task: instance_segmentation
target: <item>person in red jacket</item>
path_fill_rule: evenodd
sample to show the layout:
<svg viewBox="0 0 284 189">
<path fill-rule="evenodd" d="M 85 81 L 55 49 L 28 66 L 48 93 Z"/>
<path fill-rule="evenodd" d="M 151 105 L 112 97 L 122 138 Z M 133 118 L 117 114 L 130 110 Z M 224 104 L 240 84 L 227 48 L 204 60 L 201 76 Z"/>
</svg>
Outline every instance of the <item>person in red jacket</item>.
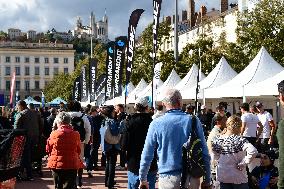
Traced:
<svg viewBox="0 0 284 189">
<path fill-rule="evenodd" d="M 72 126 L 70 125 L 71 119 L 70 115 L 65 112 L 61 112 L 57 115 L 58 125 L 58 129 L 52 132 L 47 142 L 46 150 L 49 155 L 47 167 L 51 169 L 56 189 L 71 189 L 76 188 L 76 178 L 78 168 L 83 168 L 83 164 L 80 158 L 81 149 L 80 148 L 80 136 L 78 132 L 73 130 Z"/>
</svg>

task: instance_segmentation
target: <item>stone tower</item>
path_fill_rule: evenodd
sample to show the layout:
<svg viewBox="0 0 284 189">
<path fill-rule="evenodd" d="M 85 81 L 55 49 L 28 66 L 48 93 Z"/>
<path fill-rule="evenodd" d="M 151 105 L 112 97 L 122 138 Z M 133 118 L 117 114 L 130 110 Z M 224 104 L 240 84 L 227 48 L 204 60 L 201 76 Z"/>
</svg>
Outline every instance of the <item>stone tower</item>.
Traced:
<svg viewBox="0 0 284 189">
<path fill-rule="evenodd" d="M 221 14 L 222 13 L 228 10 L 228 5 L 229 7 L 228 2 L 228 0 L 221 0 L 221 4 L 220 7 L 221 5 L 220 10 Z"/>
<path fill-rule="evenodd" d="M 105 15 L 104 15 L 102 20 L 96 23 L 97 34 L 97 38 L 104 42 L 106 42 L 108 39 L 108 18 L 105 10 Z"/>
<path fill-rule="evenodd" d="M 89 26 L 91 30 L 90 33 L 92 35 L 95 37 L 97 37 L 96 32 L 97 34 L 96 23 L 95 16 L 92 10 L 90 17 L 90 25 Z"/>
<path fill-rule="evenodd" d="M 188 13 L 187 19 L 189 20 L 189 26 L 190 28 L 195 26 L 196 17 L 195 16 L 195 1 L 193 0 L 189 0 L 188 9 L 187 13 Z"/>
</svg>

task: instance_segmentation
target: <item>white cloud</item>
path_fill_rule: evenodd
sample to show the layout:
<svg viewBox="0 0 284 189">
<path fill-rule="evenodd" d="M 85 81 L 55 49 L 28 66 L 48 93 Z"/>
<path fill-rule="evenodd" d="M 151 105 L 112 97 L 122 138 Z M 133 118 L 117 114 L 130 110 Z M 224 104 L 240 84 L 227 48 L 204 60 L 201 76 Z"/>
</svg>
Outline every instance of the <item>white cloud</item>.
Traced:
<svg viewBox="0 0 284 189">
<path fill-rule="evenodd" d="M 66 31 L 71 30 L 75 27 L 76 17 L 79 16 L 83 19 L 84 24 L 88 24 L 90 12 L 94 10 L 97 20 L 101 20 L 106 8 L 109 19 L 109 35 L 111 39 L 119 35 L 127 35 L 128 21 L 132 10 L 139 8 L 145 9 L 138 26 L 138 32 L 140 31 L 152 21 L 152 15 L 153 13 L 151 0 L 95 0 L 0 0 L 0 16 L 1 20 L 0 25 L 0 30 L 8 31 L 6 30 L 13 27 L 21 29 L 22 31 L 26 31 L 30 29 L 45 32 L 49 29 L 55 28 L 59 31 Z M 162 7 L 161 17 L 174 14 L 174 0 L 163 0 Z M 206 3 L 210 8 L 214 7 L 218 10 L 220 0 L 195 0 L 197 6 Z M 186 10 L 188 0 L 179 0 L 179 10 Z M 234 2 L 238 0 L 228 0 Z"/>
</svg>

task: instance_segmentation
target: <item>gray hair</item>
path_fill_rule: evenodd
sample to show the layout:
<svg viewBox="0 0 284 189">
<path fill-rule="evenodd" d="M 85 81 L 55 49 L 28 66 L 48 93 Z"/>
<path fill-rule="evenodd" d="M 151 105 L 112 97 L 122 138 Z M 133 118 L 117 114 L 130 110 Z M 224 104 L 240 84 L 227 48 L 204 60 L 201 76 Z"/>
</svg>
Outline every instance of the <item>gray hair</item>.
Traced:
<svg viewBox="0 0 284 189">
<path fill-rule="evenodd" d="M 65 112 L 61 112 L 56 116 L 56 120 L 57 124 L 64 124 L 65 123 L 66 124 L 70 124 L 71 120 L 71 116 L 67 113 Z"/>
<path fill-rule="evenodd" d="M 163 103 L 174 106 L 175 105 L 182 105 L 182 97 L 180 91 L 176 89 L 166 89 L 164 95 L 164 99 L 162 101 Z"/>
</svg>

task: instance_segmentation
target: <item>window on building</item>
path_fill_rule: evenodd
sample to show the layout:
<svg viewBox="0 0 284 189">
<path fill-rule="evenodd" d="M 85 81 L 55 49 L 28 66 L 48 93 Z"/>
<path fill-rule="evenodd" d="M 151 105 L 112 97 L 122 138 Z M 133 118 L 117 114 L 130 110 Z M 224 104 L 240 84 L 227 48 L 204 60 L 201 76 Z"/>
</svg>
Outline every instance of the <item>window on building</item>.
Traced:
<svg viewBox="0 0 284 189">
<path fill-rule="evenodd" d="M 67 64 L 68 62 L 68 58 L 64 58 L 64 63 Z"/>
<path fill-rule="evenodd" d="M 54 75 L 58 75 L 59 71 L 59 68 L 54 68 Z"/>
<path fill-rule="evenodd" d="M 5 67 L 5 75 L 7 76 L 11 75 L 11 68 L 9 67 Z"/>
<path fill-rule="evenodd" d="M 25 57 L 25 63 L 29 63 L 30 61 L 29 57 Z"/>
<path fill-rule="evenodd" d="M 18 63 L 20 62 L 20 57 L 15 57 L 15 62 Z"/>
<path fill-rule="evenodd" d="M 49 83 L 49 81 L 45 81 L 45 85 L 46 87 Z"/>
<path fill-rule="evenodd" d="M 49 63 L 49 58 L 44 58 L 45 63 Z"/>
<path fill-rule="evenodd" d="M 45 67 L 45 75 L 49 75 L 49 67 Z"/>
<path fill-rule="evenodd" d="M 39 67 L 35 67 L 35 75 L 40 75 L 40 68 Z"/>
<path fill-rule="evenodd" d="M 64 74 L 68 74 L 68 68 L 64 68 Z"/>
<path fill-rule="evenodd" d="M 10 90 L 11 82 L 10 81 L 6 81 L 6 90 L 9 91 Z"/>
<path fill-rule="evenodd" d="M 59 58 L 54 58 L 54 63 L 59 63 Z"/>
<path fill-rule="evenodd" d="M 29 67 L 25 67 L 25 75 L 30 75 L 30 68 Z"/>
<path fill-rule="evenodd" d="M 20 71 L 20 67 L 18 66 L 16 67 L 15 68 L 15 74 L 17 75 L 21 75 Z"/>
<path fill-rule="evenodd" d="M 6 62 L 9 63 L 10 61 L 10 57 L 8 55 L 6 58 Z"/>
<path fill-rule="evenodd" d="M 20 89 L 20 81 L 17 81 L 15 82 L 16 86 L 15 87 L 18 92 Z"/>
<path fill-rule="evenodd" d="M 39 81 L 35 81 L 35 89 L 40 89 L 40 86 L 39 83 L 40 85 Z"/>
<path fill-rule="evenodd" d="M 35 63 L 39 63 L 40 61 L 39 57 L 35 57 Z"/>
<path fill-rule="evenodd" d="M 25 81 L 25 91 L 29 91 L 30 89 L 30 81 Z"/>
</svg>

